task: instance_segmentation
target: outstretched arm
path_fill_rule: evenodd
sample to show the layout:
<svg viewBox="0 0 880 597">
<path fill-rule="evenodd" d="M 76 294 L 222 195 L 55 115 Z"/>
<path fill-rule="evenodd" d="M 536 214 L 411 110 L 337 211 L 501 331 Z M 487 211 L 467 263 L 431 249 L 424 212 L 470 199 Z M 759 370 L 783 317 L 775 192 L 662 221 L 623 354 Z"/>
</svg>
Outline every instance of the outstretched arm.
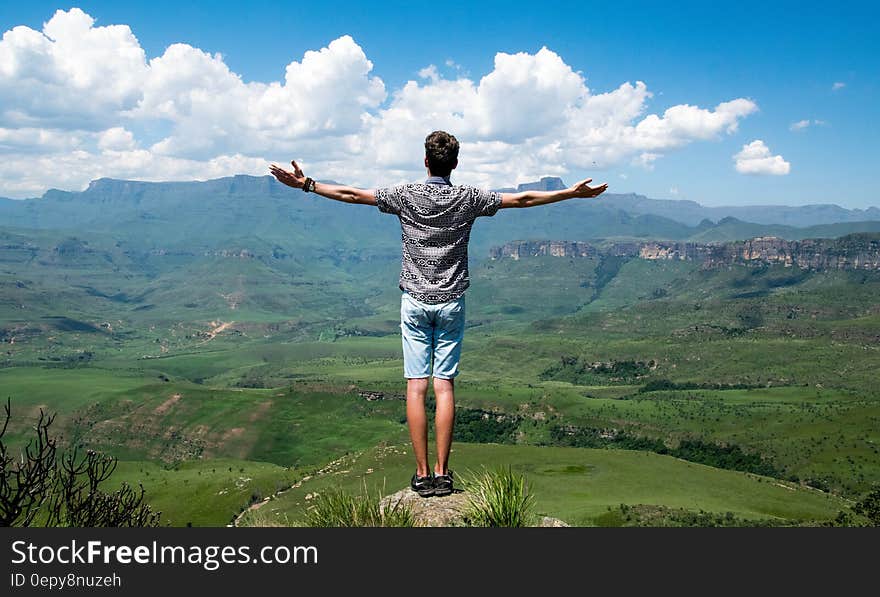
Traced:
<svg viewBox="0 0 880 597">
<path fill-rule="evenodd" d="M 376 205 L 375 190 L 366 190 L 348 186 L 315 182 L 313 192 L 330 199 L 353 204 Z M 295 161 L 290 161 L 294 169 L 292 172 L 270 164 L 270 172 L 280 182 L 293 188 L 302 189 L 307 179 Z"/>
<path fill-rule="evenodd" d="M 592 179 L 586 179 L 569 188 L 555 191 L 526 191 L 515 193 L 501 193 L 502 199 L 501 208 L 518 208 L 539 206 L 574 198 L 593 198 L 604 192 L 608 185 L 604 183 L 596 187 L 588 186 Z"/>
</svg>

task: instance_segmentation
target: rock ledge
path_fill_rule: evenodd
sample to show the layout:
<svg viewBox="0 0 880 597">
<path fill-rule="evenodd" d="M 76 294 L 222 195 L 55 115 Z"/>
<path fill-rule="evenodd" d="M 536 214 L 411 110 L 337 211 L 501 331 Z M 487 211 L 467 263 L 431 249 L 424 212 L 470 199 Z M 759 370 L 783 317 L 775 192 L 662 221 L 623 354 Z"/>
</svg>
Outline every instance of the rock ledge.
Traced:
<svg viewBox="0 0 880 597">
<path fill-rule="evenodd" d="M 421 497 L 410 489 L 405 488 L 382 499 L 380 504 L 382 508 L 386 508 L 393 504 L 405 505 L 412 509 L 417 526 L 434 527 L 450 527 L 465 526 L 463 516 L 469 505 L 467 493 L 459 490 L 447 496 L 440 497 L 434 496 L 426 498 Z M 564 521 L 548 516 L 542 516 L 536 526 L 543 527 L 569 527 Z"/>
</svg>

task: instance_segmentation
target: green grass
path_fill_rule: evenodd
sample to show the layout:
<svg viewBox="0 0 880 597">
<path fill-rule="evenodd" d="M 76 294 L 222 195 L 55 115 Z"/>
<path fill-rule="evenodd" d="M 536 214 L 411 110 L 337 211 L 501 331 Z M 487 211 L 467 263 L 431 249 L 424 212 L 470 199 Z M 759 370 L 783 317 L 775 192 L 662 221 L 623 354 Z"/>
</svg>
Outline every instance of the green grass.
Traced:
<svg viewBox="0 0 880 597">
<path fill-rule="evenodd" d="M 481 527 L 522 527 L 533 526 L 534 520 L 533 510 L 535 499 L 524 476 L 513 472 L 509 466 L 507 468 L 501 467 L 471 473 L 459 477 L 468 496 L 468 506 L 464 514 L 464 520 L 468 526 Z"/>
<path fill-rule="evenodd" d="M 573 525 L 594 526 L 608 510 L 622 504 L 651 504 L 694 511 L 729 512 L 748 519 L 807 520 L 829 520 L 847 504 L 839 498 L 810 489 L 745 473 L 717 469 L 647 452 L 456 443 L 451 458 L 451 468 L 461 471 L 509 465 L 512 471 L 525 476 L 535 497 L 535 513 L 559 518 Z M 263 515 L 292 520 L 302 520 L 315 495 L 338 489 L 354 492 L 365 482 L 371 487 L 406 487 L 413 465 L 408 446 L 379 446 L 347 461 L 344 467 L 313 478 L 265 505 Z"/>
<path fill-rule="evenodd" d="M 12 396 L 14 417 L 8 439 L 21 442 L 40 407 L 59 414 L 55 426 L 64 439 L 164 470 L 223 460 L 307 470 L 385 442 L 397 445 L 406 438 L 402 400 L 367 402 L 357 396 L 359 388 L 401 394 L 404 389 L 395 282 L 399 260 L 379 251 L 359 257 L 341 250 L 295 255 L 287 246 L 257 239 L 230 239 L 226 246 L 254 246 L 263 256 L 251 260 L 203 255 L 217 246 L 191 247 L 179 255 L 152 255 L 135 249 L 108 236 L 90 235 L 88 249 L 68 256 L 53 249 L 74 244 L 67 232 L 8 232 L 0 256 L 0 398 Z M 542 258 L 490 261 L 473 254 L 467 332 L 456 391 L 459 406 L 520 416 L 513 447 L 461 446 L 461 454 L 520 449 L 472 459 L 474 465 L 539 460 L 536 444 L 547 443 L 552 424 L 615 428 L 674 444 L 686 438 L 732 444 L 770 459 L 783 476 L 808 480 L 854 500 L 880 482 L 880 392 L 876 384 L 880 360 L 880 276 L 871 272 L 803 272 L 781 267 L 700 269 L 684 262 Z M 591 524 L 614 499 L 679 508 L 731 509 L 749 517 L 770 515 L 762 493 L 773 485 L 727 471 L 705 472 L 738 478 L 739 501 L 717 500 L 708 489 L 694 489 L 696 502 L 685 501 L 692 484 L 671 495 L 658 483 L 638 484 L 651 473 L 622 460 L 617 478 L 597 463 L 601 491 L 552 503 L 554 473 L 539 473 L 533 481 L 550 489 L 537 503 L 564 513 L 578 524 Z M 657 368 L 624 380 L 605 375 L 547 375 L 552 368 L 572 359 L 578 363 L 656 361 Z M 644 383 L 666 379 L 676 383 L 749 384 L 750 390 L 697 390 L 638 393 Z M 222 524 L 241 503 L 215 506 L 212 497 L 204 511 L 175 513 L 175 521 Z M 404 487 L 412 464 L 401 456 L 398 472 L 382 469 Z M 218 322 L 235 322 L 232 328 L 209 340 L 203 334 Z M 585 468 L 558 452 L 559 470 Z M 601 464 L 613 451 L 584 452 Z M 175 512 L 171 470 L 166 505 Z M 608 478 L 620 484 L 621 494 L 609 490 Z M 268 258 L 276 249 L 287 256 Z"/>
<path fill-rule="evenodd" d="M 145 489 L 145 501 L 161 513 L 162 525 L 181 526 L 225 526 L 246 507 L 296 482 L 297 475 L 294 471 L 270 463 L 218 458 L 206 461 L 191 461 L 180 463 L 173 468 L 166 468 L 150 461 L 120 461 L 112 477 L 106 482 L 109 489 L 124 481 L 135 487 L 141 483 Z"/>
<path fill-rule="evenodd" d="M 373 493 L 365 486 L 360 494 L 351 494 L 340 490 L 327 492 L 318 496 L 306 513 L 306 525 L 312 527 L 412 527 L 416 523 L 412 510 L 408 505 L 398 502 L 384 506 L 380 503 L 383 496 L 378 492 Z"/>
</svg>

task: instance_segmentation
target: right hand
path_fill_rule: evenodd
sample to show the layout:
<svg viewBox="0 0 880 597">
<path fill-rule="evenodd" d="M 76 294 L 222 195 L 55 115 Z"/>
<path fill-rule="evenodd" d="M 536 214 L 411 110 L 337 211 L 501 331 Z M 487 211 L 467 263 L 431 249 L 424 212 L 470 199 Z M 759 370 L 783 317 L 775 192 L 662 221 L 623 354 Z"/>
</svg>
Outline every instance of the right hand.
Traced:
<svg viewBox="0 0 880 597">
<path fill-rule="evenodd" d="M 292 160 L 291 164 L 294 168 L 292 172 L 284 169 L 274 164 L 270 165 L 270 173 L 280 182 L 288 186 L 299 189 L 303 188 L 306 178 L 303 172 L 296 162 Z"/>
<path fill-rule="evenodd" d="M 589 184 L 593 180 L 589 178 L 574 184 L 570 189 L 574 197 L 583 198 L 592 198 L 597 196 L 604 192 L 608 187 L 607 183 L 602 183 L 601 185 L 594 187 L 590 187 Z"/>
</svg>

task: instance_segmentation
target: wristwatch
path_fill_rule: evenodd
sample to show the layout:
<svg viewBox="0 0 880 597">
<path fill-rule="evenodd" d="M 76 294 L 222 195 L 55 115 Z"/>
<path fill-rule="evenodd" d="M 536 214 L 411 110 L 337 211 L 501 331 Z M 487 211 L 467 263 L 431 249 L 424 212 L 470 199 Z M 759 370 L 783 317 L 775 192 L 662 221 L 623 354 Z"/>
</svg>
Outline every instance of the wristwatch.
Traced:
<svg viewBox="0 0 880 597">
<path fill-rule="evenodd" d="M 315 188 L 315 182 L 312 178 L 308 177 L 307 177 L 304 183 L 303 190 L 304 193 L 313 192 Z"/>
</svg>

